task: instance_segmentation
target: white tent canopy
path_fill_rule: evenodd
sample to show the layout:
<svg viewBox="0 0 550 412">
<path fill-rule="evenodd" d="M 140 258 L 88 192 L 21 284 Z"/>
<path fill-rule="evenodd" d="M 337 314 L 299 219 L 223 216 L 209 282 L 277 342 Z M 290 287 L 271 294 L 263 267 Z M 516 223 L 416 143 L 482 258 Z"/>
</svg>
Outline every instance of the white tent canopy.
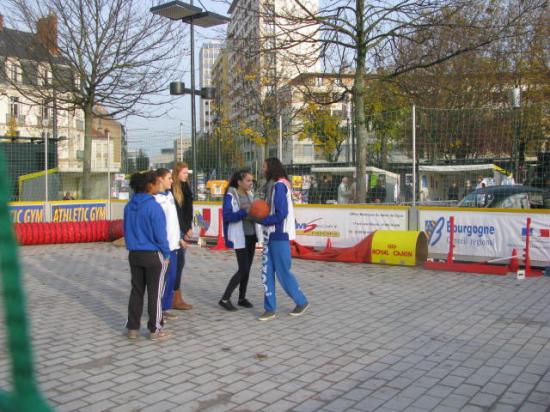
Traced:
<svg viewBox="0 0 550 412">
<path fill-rule="evenodd" d="M 351 173 L 355 176 L 356 168 L 351 166 L 337 166 L 333 167 L 327 166 L 321 166 L 319 167 L 312 167 L 311 170 L 312 173 L 328 173 L 332 174 Z M 399 179 L 399 174 L 398 174 L 382 169 L 376 167 L 368 166 L 366 168 L 366 172 L 369 173 L 384 174 L 392 177 L 395 179 Z"/>
<path fill-rule="evenodd" d="M 493 164 L 481 164 L 475 165 L 440 165 L 436 166 L 428 165 L 419 165 L 419 172 L 445 173 L 451 173 L 456 172 L 456 173 L 473 171 L 502 170 L 500 167 Z"/>
</svg>

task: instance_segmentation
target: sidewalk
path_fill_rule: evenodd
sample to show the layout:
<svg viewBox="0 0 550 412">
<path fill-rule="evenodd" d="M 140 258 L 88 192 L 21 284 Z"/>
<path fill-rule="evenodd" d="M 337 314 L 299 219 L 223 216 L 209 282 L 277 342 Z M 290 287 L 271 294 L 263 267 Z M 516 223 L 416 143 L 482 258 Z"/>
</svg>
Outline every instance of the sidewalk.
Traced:
<svg viewBox="0 0 550 412">
<path fill-rule="evenodd" d="M 286 315 L 294 306 L 282 290 L 278 289 L 279 318 L 261 323 L 255 319 L 263 310 L 258 257 L 252 270 L 248 296 L 256 307 L 229 314 L 216 304 L 236 266 L 233 252 L 212 252 L 194 247 L 189 250 L 184 277 L 184 297 L 196 307 L 169 325 L 175 337 L 163 342 L 152 342 L 144 335 L 132 343 L 123 335 L 130 285 L 126 250 L 105 243 L 21 247 L 29 312 L 32 321 L 36 366 L 43 393 L 57 411 L 299 411 L 516 411 L 546 411 L 550 406 L 550 278 L 517 280 L 513 277 L 430 272 L 413 268 L 329 263 L 293 260 L 293 268 L 312 307 L 299 319 Z M 4 348 L 0 354 L 0 388 L 9 389 L 8 362 Z M 5 348 L 5 329 L 0 330 L 0 347 Z"/>
</svg>

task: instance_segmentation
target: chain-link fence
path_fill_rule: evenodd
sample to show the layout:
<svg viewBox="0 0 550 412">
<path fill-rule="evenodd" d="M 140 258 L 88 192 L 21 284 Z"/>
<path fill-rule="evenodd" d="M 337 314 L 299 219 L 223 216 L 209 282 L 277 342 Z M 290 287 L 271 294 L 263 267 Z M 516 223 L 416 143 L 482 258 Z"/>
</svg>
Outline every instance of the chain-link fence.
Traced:
<svg viewBox="0 0 550 412">
<path fill-rule="evenodd" d="M 172 168 L 174 161 L 185 161 L 192 171 L 197 200 L 220 200 L 231 172 L 240 168 L 249 168 L 254 176 L 259 197 L 263 188 L 262 164 L 265 157 L 280 156 L 291 178 L 296 203 L 357 203 L 356 170 L 357 162 L 364 161 L 366 166 L 367 203 L 434 205 L 452 206 L 461 202 L 482 207 L 539 207 L 548 206 L 548 191 L 550 187 L 550 110 L 548 104 L 517 108 L 437 109 L 415 107 L 367 115 L 367 159 L 358 159 L 356 135 L 353 123 L 338 116 L 337 121 L 324 120 L 307 127 L 297 121 L 270 122 L 273 127 L 264 130 L 229 126 L 215 127 L 210 133 L 198 133 L 195 146 L 197 165 L 192 165 L 193 147 L 191 140 L 182 135 L 151 138 L 133 139 L 130 131 L 126 139 L 106 144 L 104 151 L 94 149 L 95 163 L 100 169 L 92 170 L 93 198 L 128 199 L 128 176 L 133 172 L 161 167 Z M 69 169 L 59 166 L 58 158 L 67 157 L 68 142 L 49 141 L 46 157 L 43 141 L 3 140 L 1 146 L 8 161 L 12 201 L 79 199 L 81 153 L 74 151 L 76 167 Z M 476 189 L 485 189 L 487 196 L 467 197 Z"/>
</svg>

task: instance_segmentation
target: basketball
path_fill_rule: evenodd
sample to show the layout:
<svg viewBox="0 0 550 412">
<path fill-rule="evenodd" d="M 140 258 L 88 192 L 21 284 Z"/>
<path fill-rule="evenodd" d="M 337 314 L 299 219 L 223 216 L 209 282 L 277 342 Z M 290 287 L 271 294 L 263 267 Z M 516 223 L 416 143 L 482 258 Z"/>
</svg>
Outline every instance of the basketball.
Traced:
<svg viewBox="0 0 550 412">
<path fill-rule="evenodd" d="M 265 200 L 258 199 L 253 201 L 250 207 L 249 214 L 250 215 L 256 218 L 262 219 L 268 216 L 270 211 L 270 208 L 268 204 Z"/>
</svg>

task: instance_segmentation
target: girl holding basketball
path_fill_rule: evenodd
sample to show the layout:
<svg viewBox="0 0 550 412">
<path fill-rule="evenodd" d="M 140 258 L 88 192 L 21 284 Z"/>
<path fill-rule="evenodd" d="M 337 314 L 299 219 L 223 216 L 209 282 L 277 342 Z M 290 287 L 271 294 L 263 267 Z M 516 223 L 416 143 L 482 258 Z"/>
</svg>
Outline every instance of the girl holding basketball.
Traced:
<svg viewBox="0 0 550 412">
<path fill-rule="evenodd" d="M 253 181 L 252 173 L 247 169 L 242 169 L 232 175 L 224 196 L 223 207 L 223 227 L 226 246 L 235 250 L 238 266 L 238 270 L 231 278 L 219 303 L 223 308 L 229 311 L 236 311 L 237 309 L 231 302 L 230 298 L 235 288 L 239 285 L 239 292 L 238 305 L 248 308 L 254 307 L 246 298 L 246 294 L 250 270 L 253 260 L 256 244 L 260 235 L 258 226 L 252 221 L 246 218 L 253 200 L 251 192 Z"/>
<path fill-rule="evenodd" d="M 258 221 L 264 228 L 263 234 L 264 244 L 262 263 L 262 280 L 264 287 L 264 306 L 265 312 L 257 320 L 264 321 L 275 318 L 276 305 L 275 286 L 275 273 L 284 290 L 295 303 L 295 309 L 288 314 L 295 316 L 301 316 L 307 309 L 309 304 L 295 276 L 291 271 L 291 264 L 290 241 L 295 239 L 295 220 L 291 192 L 291 187 L 285 169 L 278 158 L 267 158 L 263 165 L 263 171 L 267 181 L 267 201 L 270 206 L 270 215 Z"/>
</svg>

